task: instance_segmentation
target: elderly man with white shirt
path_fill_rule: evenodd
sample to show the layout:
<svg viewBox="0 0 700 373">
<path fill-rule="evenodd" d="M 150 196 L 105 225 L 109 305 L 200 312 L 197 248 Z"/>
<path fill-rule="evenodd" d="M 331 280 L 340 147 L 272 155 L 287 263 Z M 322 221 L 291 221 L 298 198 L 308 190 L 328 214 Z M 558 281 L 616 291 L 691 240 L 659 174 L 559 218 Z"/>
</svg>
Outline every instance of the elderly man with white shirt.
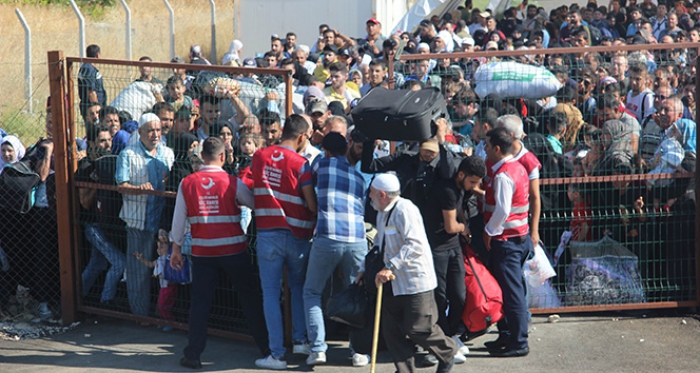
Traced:
<svg viewBox="0 0 700 373">
<path fill-rule="evenodd" d="M 132 143 L 123 150 L 118 157 L 115 178 L 123 194 L 123 204 L 119 217 L 126 223 L 127 237 L 127 264 L 126 268 L 127 288 L 130 307 L 133 315 L 148 317 L 150 305 L 151 276 L 149 268 L 145 266 L 135 257 L 135 253 L 141 253 L 144 259 L 152 262 L 154 251 L 153 245 L 164 204 L 164 197 L 143 194 L 143 191 L 164 191 L 164 181 L 168 176 L 174 160 L 173 151 L 161 142 L 162 131 L 159 117 L 151 112 L 141 116 L 138 129 L 139 141 Z"/>
</svg>

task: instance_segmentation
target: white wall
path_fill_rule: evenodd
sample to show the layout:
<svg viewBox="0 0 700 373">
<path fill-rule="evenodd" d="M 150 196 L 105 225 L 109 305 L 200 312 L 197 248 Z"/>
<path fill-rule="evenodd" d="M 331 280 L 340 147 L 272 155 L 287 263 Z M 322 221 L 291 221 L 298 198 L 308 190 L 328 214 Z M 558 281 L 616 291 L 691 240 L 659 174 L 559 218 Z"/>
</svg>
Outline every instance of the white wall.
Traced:
<svg viewBox="0 0 700 373">
<path fill-rule="evenodd" d="M 243 57 L 250 57 L 257 53 L 263 53 L 269 50 L 271 34 L 278 34 L 283 40 L 287 32 L 292 31 L 297 34 L 297 44 L 305 44 L 310 46 L 318 39 L 318 25 L 325 23 L 342 33 L 351 37 L 362 37 L 366 35 L 365 22 L 374 15 L 382 22 L 384 34 L 391 31 L 394 23 L 403 16 L 406 10 L 406 0 L 238 0 L 237 10 L 234 16 L 234 28 L 236 37 L 244 43 Z"/>
</svg>

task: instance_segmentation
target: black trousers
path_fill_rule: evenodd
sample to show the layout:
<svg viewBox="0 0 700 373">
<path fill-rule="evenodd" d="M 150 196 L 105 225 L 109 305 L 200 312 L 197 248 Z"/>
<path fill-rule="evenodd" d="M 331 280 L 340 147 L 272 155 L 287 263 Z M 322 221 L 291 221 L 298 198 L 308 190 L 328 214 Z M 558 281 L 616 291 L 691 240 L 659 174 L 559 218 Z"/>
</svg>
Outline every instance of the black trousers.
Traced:
<svg viewBox="0 0 700 373">
<path fill-rule="evenodd" d="M 448 250 L 438 251 L 432 252 L 435 271 L 437 278 L 438 286 L 434 291 L 438 314 L 438 324 L 446 335 L 451 336 L 463 333 L 466 329 L 462 321 L 462 315 L 466 301 L 466 293 L 464 260 L 461 248 L 456 247 Z"/>
<path fill-rule="evenodd" d="M 218 275 L 220 270 L 224 271 L 227 275 L 237 293 L 238 298 L 242 306 L 251 333 L 263 356 L 269 355 L 268 336 L 262 304 L 262 298 L 257 276 L 253 271 L 253 265 L 247 252 L 235 255 L 216 257 L 192 257 L 192 267 L 193 275 L 191 291 L 191 301 L 189 319 L 188 345 L 184 350 L 184 355 L 189 359 L 198 360 L 206 345 L 207 323 L 218 282 Z"/>
<path fill-rule="evenodd" d="M 437 307 L 435 303 L 433 291 L 429 291 L 417 294 L 394 296 L 391 290 L 391 284 L 387 283 L 384 289 L 381 320 L 381 329 L 388 349 L 392 357 L 398 373 L 411 373 L 415 371 L 413 352 L 415 343 L 431 353 L 444 363 L 452 360 L 457 351 L 456 342 L 451 338 L 446 336 L 437 324 Z"/>
</svg>

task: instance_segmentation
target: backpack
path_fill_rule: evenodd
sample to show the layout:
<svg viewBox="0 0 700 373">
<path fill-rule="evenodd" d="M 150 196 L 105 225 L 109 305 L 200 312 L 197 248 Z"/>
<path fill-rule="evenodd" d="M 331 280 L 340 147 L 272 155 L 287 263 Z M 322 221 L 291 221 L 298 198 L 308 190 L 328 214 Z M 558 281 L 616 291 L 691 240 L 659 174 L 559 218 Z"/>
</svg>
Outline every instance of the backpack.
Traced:
<svg viewBox="0 0 700 373">
<path fill-rule="evenodd" d="M 40 176 L 32 170 L 30 166 L 25 162 L 20 161 L 13 164 L 7 164 L 0 175 L 0 206 L 5 209 L 23 214 L 28 213 L 34 205 L 35 201 L 37 188 L 41 182 Z"/>
<path fill-rule="evenodd" d="M 589 24 L 588 26 L 589 32 L 590 30 L 591 42 L 592 46 L 596 46 L 600 45 L 601 42 L 603 37 L 601 30 L 598 28 Z"/>
<path fill-rule="evenodd" d="M 485 330 L 491 325 L 496 323 L 502 319 L 504 315 L 503 310 L 503 298 L 502 291 L 497 281 L 468 245 L 464 245 L 463 249 L 465 269 L 466 301 L 465 307 L 462 316 L 462 320 L 470 333 L 477 333 Z"/>
</svg>

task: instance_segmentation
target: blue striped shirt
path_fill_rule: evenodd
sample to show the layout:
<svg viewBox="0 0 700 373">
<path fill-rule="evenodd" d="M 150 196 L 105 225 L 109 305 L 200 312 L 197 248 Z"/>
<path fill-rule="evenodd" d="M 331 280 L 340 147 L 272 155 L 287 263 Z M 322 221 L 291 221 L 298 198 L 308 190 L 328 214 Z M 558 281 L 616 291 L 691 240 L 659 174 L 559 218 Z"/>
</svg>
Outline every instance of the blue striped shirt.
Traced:
<svg viewBox="0 0 700 373">
<path fill-rule="evenodd" d="M 316 159 L 312 167 L 314 185 L 317 189 L 318 203 L 318 217 L 315 234 L 323 237 L 342 242 L 361 242 L 365 240 L 364 216 L 364 189 L 365 181 L 361 174 L 351 166 L 345 156 L 335 156 L 337 157 Z"/>
</svg>

